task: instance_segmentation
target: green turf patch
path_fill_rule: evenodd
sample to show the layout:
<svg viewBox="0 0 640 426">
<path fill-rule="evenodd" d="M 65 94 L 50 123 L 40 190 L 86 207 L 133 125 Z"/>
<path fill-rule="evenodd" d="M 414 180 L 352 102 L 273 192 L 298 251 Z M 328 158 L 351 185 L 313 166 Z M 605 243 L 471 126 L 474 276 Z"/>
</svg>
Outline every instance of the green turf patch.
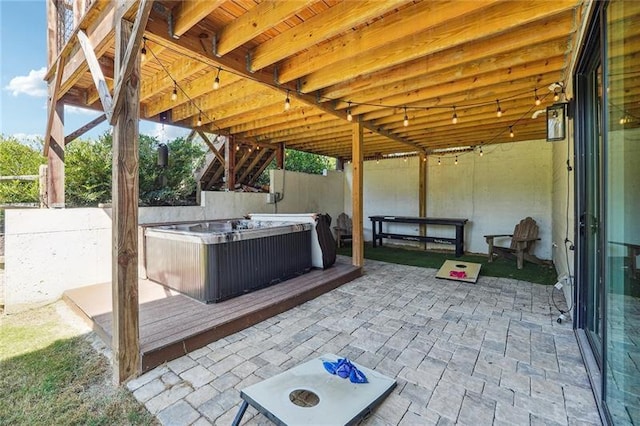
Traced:
<svg viewBox="0 0 640 426">
<path fill-rule="evenodd" d="M 522 270 L 517 270 L 516 261 L 502 258 L 495 259 L 492 263 L 488 263 L 487 257 L 478 255 L 464 255 L 457 259 L 452 252 L 424 251 L 424 250 L 385 246 L 373 248 L 370 244 L 365 244 L 364 255 L 366 259 L 377 260 L 392 263 L 408 265 L 428 268 L 439 269 L 446 260 L 457 260 L 482 264 L 480 276 L 502 277 L 549 285 L 555 284 L 557 280 L 555 268 L 543 265 L 539 265 L 526 262 Z M 351 256 L 351 247 L 347 246 L 338 249 L 338 254 Z"/>
<path fill-rule="evenodd" d="M 84 336 L 71 336 L 70 328 L 63 325 L 50 306 L 24 314 L 3 317 L 0 323 L 0 401 L 0 425 L 32 424 L 57 425 L 63 424 L 106 425 L 156 424 L 154 417 L 125 389 L 111 385 L 111 368 L 107 358 L 95 351 Z"/>
</svg>

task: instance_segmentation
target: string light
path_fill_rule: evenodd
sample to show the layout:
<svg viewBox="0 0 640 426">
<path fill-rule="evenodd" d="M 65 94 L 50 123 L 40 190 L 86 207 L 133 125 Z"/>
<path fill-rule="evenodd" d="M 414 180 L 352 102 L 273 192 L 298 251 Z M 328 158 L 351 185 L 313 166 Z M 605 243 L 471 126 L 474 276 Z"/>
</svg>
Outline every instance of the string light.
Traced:
<svg viewBox="0 0 640 426">
<path fill-rule="evenodd" d="M 408 161 L 407 157 L 404 157 L 404 162 L 406 163 Z"/>
<path fill-rule="evenodd" d="M 239 151 L 240 150 L 240 146 L 238 145 L 236 145 L 236 151 Z"/>
<path fill-rule="evenodd" d="M 147 61 L 146 60 L 146 56 L 147 52 L 146 47 L 146 38 L 143 38 L 143 47 L 142 47 L 140 56 L 141 62 Z"/>
<path fill-rule="evenodd" d="M 149 49 L 149 52 L 163 69 L 167 75 L 174 83 L 174 87 L 171 96 L 172 102 L 177 100 L 178 83 L 160 61 L 153 51 Z M 566 100 L 566 95 L 565 88 L 562 82 L 555 82 L 553 101 L 559 101 L 562 95 Z M 455 105 L 451 106 L 442 105 L 437 107 L 424 107 L 414 106 L 413 108 L 429 110 L 431 108 L 452 108 L 452 123 L 457 125 L 458 121 L 457 111 Z M 201 127 L 202 117 L 203 111 L 196 106 L 194 102 L 184 90 L 180 88 L 186 98 L 199 112 L 197 125 Z M 213 84 L 213 89 L 218 90 L 220 81 L 219 78 L 222 68 L 218 66 L 218 71 Z M 291 108 L 290 91 L 288 88 L 284 106 L 285 112 Z M 147 52 L 146 43 L 146 38 L 143 38 L 143 46 L 140 51 L 141 57 L 141 61 L 146 60 L 145 56 Z M 351 111 L 352 101 L 348 101 L 347 120 L 352 122 L 353 118 Z M 497 117 L 501 117 L 503 112 L 500 104 L 500 100 L 496 98 L 496 103 L 497 107 L 496 112 Z M 363 103 L 356 103 L 356 105 L 371 105 L 383 108 L 398 108 L 391 105 L 383 105 Z M 537 88 L 534 88 L 534 101 L 536 105 L 541 105 L 541 99 L 537 93 Z M 404 112 L 404 127 L 408 126 L 407 105 L 403 106 Z M 486 102 L 466 105 L 468 107 L 474 107 L 490 104 Z M 627 116 L 619 120 L 621 124 L 625 124 L 631 121 Z M 510 137 L 514 137 L 513 128 L 513 124 L 509 128 Z M 213 120 L 209 120 L 213 126 L 217 127 Z M 438 157 L 438 166 L 442 162 Z M 482 156 L 482 148 L 480 148 L 480 156 Z M 517 124 L 520 119 L 513 123 Z M 239 150 L 238 145 L 235 149 Z"/>
<path fill-rule="evenodd" d="M 456 154 L 455 159 L 455 163 L 453 164 L 458 165 L 458 157 Z"/>
<path fill-rule="evenodd" d="M 287 111 L 290 109 L 291 105 L 290 99 L 289 96 L 289 90 L 287 90 L 287 96 L 285 100 L 284 110 Z"/>
<path fill-rule="evenodd" d="M 174 80 L 174 88 L 171 96 L 171 100 L 173 101 L 177 100 L 177 84 Z"/>
<path fill-rule="evenodd" d="M 220 81 L 219 77 L 220 75 L 221 69 L 222 68 L 218 67 L 218 71 L 216 76 L 214 80 L 213 87 L 214 90 L 218 90 L 220 87 Z"/>
<path fill-rule="evenodd" d="M 438 157 L 438 161 L 437 165 L 440 166 L 441 165 L 441 161 L 440 157 Z"/>
<path fill-rule="evenodd" d="M 480 147 L 479 156 L 482 157 L 483 155 L 483 149 L 481 145 Z"/>
</svg>

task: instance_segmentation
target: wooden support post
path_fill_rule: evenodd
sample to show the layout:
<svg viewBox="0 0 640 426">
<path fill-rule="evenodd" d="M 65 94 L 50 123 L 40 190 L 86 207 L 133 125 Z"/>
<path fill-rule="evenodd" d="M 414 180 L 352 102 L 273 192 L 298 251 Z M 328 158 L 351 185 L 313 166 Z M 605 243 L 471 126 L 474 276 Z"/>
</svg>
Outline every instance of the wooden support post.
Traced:
<svg viewBox="0 0 640 426">
<path fill-rule="evenodd" d="M 427 163 L 427 155 L 423 153 L 419 155 L 419 192 L 418 196 L 419 200 L 419 209 L 418 216 L 423 217 L 427 217 Z M 426 236 L 426 225 L 422 224 L 420 227 L 420 236 Z M 428 244 L 425 242 L 422 247 L 426 250 Z"/>
<path fill-rule="evenodd" d="M 46 205 L 50 208 L 60 208 L 65 206 L 65 179 L 64 156 L 64 103 L 55 103 L 54 106 L 50 105 L 49 108 L 55 108 L 50 114 L 51 118 L 51 128 L 49 140 L 49 148 L 46 153 L 47 157 L 47 198 Z"/>
<path fill-rule="evenodd" d="M 353 171 L 352 181 L 352 262 L 354 266 L 362 267 L 364 264 L 364 247 L 363 224 L 363 124 L 359 121 L 352 123 L 352 173 Z"/>
<path fill-rule="evenodd" d="M 120 384 L 141 374 L 141 360 L 139 346 L 138 267 L 138 200 L 139 192 L 138 171 L 139 167 L 138 146 L 138 136 L 140 63 L 138 58 L 136 62 L 129 77 L 123 87 L 123 103 L 115 121 L 113 136 L 112 209 L 113 236 L 112 253 L 112 292 L 113 314 L 112 332 L 113 336 L 112 346 L 114 367 L 113 383 Z M 116 23 L 116 80 L 121 77 L 121 66 L 132 30 L 133 24 L 119 18 Z"/>
<path fill-rule="evenodd" d="M 284 170 L 285 168 L 285 145 L 284 143 L 280 143 L 277 150 L 276 157 L 277 168 L 280 169 Z"/>
<path fill-rule="evenodd" d="M 235 169 L 236 147 L 235 141 L 233 136 L 228 136 L 225 145 L 225 159 L 224 157 L 225 165 L 225 180 L 228 191 L 235 191 Z"/>
</svg>

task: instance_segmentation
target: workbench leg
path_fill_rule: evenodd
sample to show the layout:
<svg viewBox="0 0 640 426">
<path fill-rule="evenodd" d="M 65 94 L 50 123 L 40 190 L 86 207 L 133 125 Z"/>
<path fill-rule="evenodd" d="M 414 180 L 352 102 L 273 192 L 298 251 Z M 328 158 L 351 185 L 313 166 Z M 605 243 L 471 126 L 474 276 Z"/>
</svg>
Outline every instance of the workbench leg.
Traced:
<svg viewBox="0 0 640 426">
<path fill-rule="evenodd" d="M 233 421 L 232 426 L 237 426 L 239 425 L 241 420 L 245 413 L 248 406 L 248 402 L 247 401 L 243 401 L 241 406 Z"/>
</svg>

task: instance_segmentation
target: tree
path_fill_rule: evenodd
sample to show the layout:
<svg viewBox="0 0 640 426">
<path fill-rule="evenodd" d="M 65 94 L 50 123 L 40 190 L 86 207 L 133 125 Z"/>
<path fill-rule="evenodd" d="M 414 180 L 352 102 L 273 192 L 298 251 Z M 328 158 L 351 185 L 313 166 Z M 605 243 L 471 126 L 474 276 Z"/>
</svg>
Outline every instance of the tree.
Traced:
<svg viewBox="0 0 640 426">
<path fill-rule="evenodd" d="M 285 170 L 314 174 L 322 174 L 325 169 L 330 170 L 335 168 L 335 159 L 333 158 L 311 153 L 290 149 L 285 149 Z M 269 170 L 277 169 L 275 160 L 273 160 L 265 170 L 258 180 L 258 184 L 265 185 L 269 183 Z"/>
<path fill-rule="evenodd" d="M 45 159 L 41 153 L 42 148 L 41 143 L 37 141 L 33 142 L 31 146 L 25 144 L 12 137 L 8 136 L 0 135 L 0 176 L 12 176 L 35 175 L 39 175 L 39 166 L 45 163 Z M 37 203 L 39 200 L 39 194 L 38 179 L 34 181 L 21 181 L 17 180 L 5 181 L 0 181 L 0 204 L 19 203 Z"/>
<path fill-rule="evenodd" d="M 182 138 L 177 138 L 167 143 L 170 152 L 168 168 L 162 170 L 157 164 L 157 153 L 160 143 L 156 138 L 145 135 L 139 135 L 139 197 L 141 205 L 186 205 L 195 203 L 196 182 L 193 173 L 204 162 L 204 151 L 201 145 Z M 79 140 L 69 145 L 65 157 L 66 189 L 67 205 L 72 206 L 86 206 L 111 202 L 112 164 L 112 136 L 106 132 L 97 141 L 87 140 Z"/>
</svg>

